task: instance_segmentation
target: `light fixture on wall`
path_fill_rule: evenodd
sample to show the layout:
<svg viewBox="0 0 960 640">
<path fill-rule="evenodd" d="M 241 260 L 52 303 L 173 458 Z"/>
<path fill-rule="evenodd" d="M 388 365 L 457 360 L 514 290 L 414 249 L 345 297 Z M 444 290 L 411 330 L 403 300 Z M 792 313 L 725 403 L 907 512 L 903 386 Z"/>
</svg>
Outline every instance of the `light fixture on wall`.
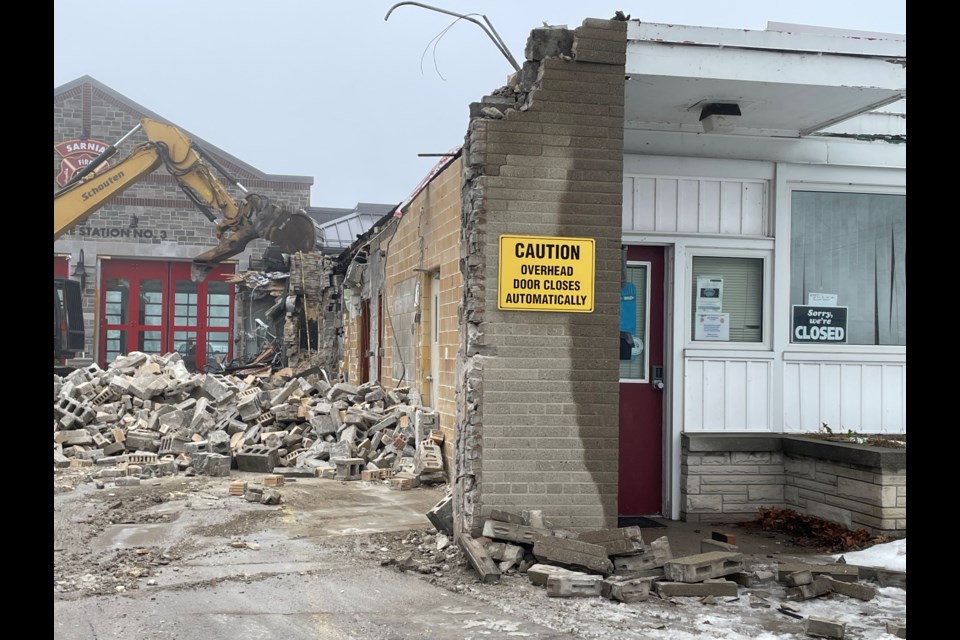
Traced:
<svg viewBox="0 0 960 640">
<path fill-rule="evenodd" d="M 79 280 L 82 291 L 85 288 L 86 276 L 86 270 L 84 260 L 84 252 L 82 248 L 79 252 L 78 260 L 71 275 Z"/>
<path fill-rule="evenodd" d="M 731 132 L 737 127 L 737 119 L 742 115 L 738 103 L 711 102 L 706 104 L 702 107 L 699 119 L 705 133 L 724 133 Z"/>
</svg>

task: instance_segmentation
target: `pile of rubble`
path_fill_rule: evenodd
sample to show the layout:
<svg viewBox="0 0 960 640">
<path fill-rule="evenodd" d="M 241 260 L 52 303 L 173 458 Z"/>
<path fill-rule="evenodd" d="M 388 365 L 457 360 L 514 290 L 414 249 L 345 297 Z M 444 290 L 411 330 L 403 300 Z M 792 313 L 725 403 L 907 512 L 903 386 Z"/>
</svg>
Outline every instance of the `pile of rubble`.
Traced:
<svg viewBox="0 0 960 640">
<path fill-rule="evenodd" d="M 160 356 L 134 352 L 120 357 L 105 370 L 94 364 L 54 379 L 54 467 L 101 467 L 94 477 L 112 478 L 117 486 L 137 485 L 141 479 L 177 473 L 228 476 L 231 469 L 296 477 L 327 477 L 339 480 L 387 480 L 398 490 L 446 482 L 440 445 L 443 439 L 434 410 L 418 406 L 418 396 L 407 389 L 385 390 L 374 382 L 356 386 L 344 383 L 331 384 L 314 376 L 264 380 L 259 377 L 188 373 L 178 353 Z"/>
<path fill-rule="evenodd" d="M 667 536 L 660 536 L 647 543 L 636 526 L 575 533 L 551 525 L 540 511 L 524 511 L 518 514 L 494 509 L 483 523 L 481 536 L 462 533 L 456 542 L 482 583 L 497 583 L 503 574 L 525 574 L 533 584 L 544 587 L 549 598 L 600 597 L 625 603 L 643 602 L 653 597 L 665 600 L 681 597 L 695 597 L 707 605 L 723 599 L 732 603 L 740 597 L 740 589 L 779 582 L 786 591 L 778 612 L 804 621 L 808 634 L 828 638 L 844 638 L 845 623 L 814 616 L 802 616 L 790 602 L 836 595 L 866 601 L 874 599 L 878 590 L 861 580 L 875 580 L 882 586 L 905 586 L 905 574 L 872 570 L 842 563 L 826 564 L 779 563 L 775 571 L 752 571 L 739 551 L 734 536 L 717 532 L 701 542 L 701 553 L 674 558 Z M 428 512 L 427 517 L 438 531 L 437 536 L 453 534 L 449 495 Z M 905 638 L 905 624 L 890 624 L 887 631 Z"/>
</svg>

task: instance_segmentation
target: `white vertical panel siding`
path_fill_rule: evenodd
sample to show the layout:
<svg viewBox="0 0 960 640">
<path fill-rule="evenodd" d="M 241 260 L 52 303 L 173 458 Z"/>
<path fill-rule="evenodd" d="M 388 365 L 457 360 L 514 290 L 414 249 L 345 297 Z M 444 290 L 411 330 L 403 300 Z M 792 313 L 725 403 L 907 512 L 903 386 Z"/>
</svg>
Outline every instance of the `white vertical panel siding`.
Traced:
<svg viewBox="0 0 960 640">
<path fill-rule="evenodd" d="M 745 425 L 762 425 L 769 427 L 770 404 L 769 397 L 770 390 L 769 380 L 771 373 L 771 367 L 769 362 L 746 361 L 746 383 L 745 387 L 746 395 L 746 416 Z"/>
<path fill-rule="evenodd" d="M 841 389 L 841 417 L 839 425 L 862 424 L 862 373 L 860 365 L 841 364 L 841 377 L 840 381 Z"/>
<path fill-rule="evenodd" d="M 686 358 L 684 364 L 684 431 L 757 431 L 769 429 L 770 360 Z"/>
<path fill-rule="evenodd" d="M 677 231 L 677 221 L 679 213 L 678 206 L 678 179 L 658 178 L 656 182 L 655 201 L 656 213 L 654 231 Z"/>
<path fill-rule="evenodd" d="M 767 213 L 767 180 L 712 179 L 688 177 L 658 176 L 624 176 L 624 231 L 640 231 L 726 234 L 731 235 L 764 235 L 766 228 L 764 223 Z"/>
<path fill-rule="evenodd" d="M 882 365 L 877 364 L 861 365 L 862 395 L 860 400 L 863 425 L 872 425 L 877 431 L 882 424 L 882 399 L 881 395 L 882 389 Z M 847 427 L 852 429 L 855 427 Z"/>
<path fill-rule="evenodd" d="M 679 181 L 678 192 L 678 202 L 677 206 L 678 212 L 677 231 L 682 232 L 696 232 L 699 230 L 700 210 L 700 181 L 691 179 L 684 179 Z"/>
<path fill-rule="evenodd" d="M 702 233 L 719 233 L 720 229 L 720 197 L 721 187 L 719 181 L 711 180 L 700 180 L 700 206 L 698 219 L 699 225 L 698 231 Z"/>
<path fill-rule="evenodd" d="M 764 183 L 744 182 L 742 186 L 742 225 L 741 232 L 745 235 L 761 235 L 765 232 L 763 226 L 765 207 L 765 192 Z"/>
<path fill-rule="evenodd" d="M 742 183 L 736 182 L 725 181 L 721 183 L 721 191 L 720 232 L 724 234 L 741 234 L 741 221 L 743 213 L 742 208 Z"/>
<path fill-rule="evenodd" d="M 747 395 L 746 372 L 746 363 L 742 361 L 725 361 L 724 376 L 725 381 L 724 388 L 724 425 L 746 425 L 746 409 Z"/>
<path fill-rule="evenodd" d="M 622 222 L 622 228 L 627 229 L 633 227 L 634 197 L 634 179 L 630 177 L 625 177 L 623 183 L 623 199 Z"/>
<path fill-rule="evenodd" d="M 906 363 L 812 362 L 785 361 L 784 366 L 784 431 L 805 432 L 818 431 L 825 422 L 834 432 L 854 431 L 864 433 L 900 433 L 906 431 Z"/>
<path fill-rule="evenodd" d="M 655 194 L 656 180 L 653 178 L 641 177 L 634 177 L 633 217 L 633 229 L 651 230 L 655 229 Z"/>
<path fill-rule="evenodd" d="M 836 363 L 826 363 L 821 365 L 819 379 L 820 387 L 819 391 L 820 401 L 820 422 L 825 423 L 832 429 L 841 428 L 841 365 Z"/>
<path fill-rule="evenodd" d="M 882 396 L 884 400 L 882 404 L 882 426 L 884 432 L 894 432 L 899 431 L 903 416 L 905 389 L 903 368 L 899 366 L 886 365 L 882 366 Z"/>
<path fill-rule="evenodd" d="M 703 361 L 702 369 L 703 381 L 702 385 L 703 395 L 700 400 L 703 405 L 704 418 L 702 428 L 708 430 L 719 430 L 725 428 L 724 420 L 725 414 L 725 387 L 727 383 L 724 374 L 724 361 Z"/>
</svg>

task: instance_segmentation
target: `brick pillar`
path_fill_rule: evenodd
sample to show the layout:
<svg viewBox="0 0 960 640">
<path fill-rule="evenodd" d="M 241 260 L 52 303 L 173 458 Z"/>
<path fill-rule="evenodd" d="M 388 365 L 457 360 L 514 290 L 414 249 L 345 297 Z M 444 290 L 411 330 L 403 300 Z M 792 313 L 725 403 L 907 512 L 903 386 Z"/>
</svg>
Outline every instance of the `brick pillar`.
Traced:
<svg viewBox="0 0 960 640">
<path fill-rule="evenodd" d="M 464 284 L 457 376 L 455 516 L 460 530 L 472 530 L 491 509 L 541 509 L 553 524 L 575 530 L 616 526 L 618 438 L 618 335 L 623 159 L 623 117 L 626 22 L 588 19 L 578 29 L 534 28 L 528 41 L 524 67 L 509 86 L 471 106 L 471 120 L 464 148 L 461 235 L 461 268 Z M 503 234 L 595 238 L 595 311 L 588 313 L 500 311 L 497 304 L 498 239 Z"/>
</svg>

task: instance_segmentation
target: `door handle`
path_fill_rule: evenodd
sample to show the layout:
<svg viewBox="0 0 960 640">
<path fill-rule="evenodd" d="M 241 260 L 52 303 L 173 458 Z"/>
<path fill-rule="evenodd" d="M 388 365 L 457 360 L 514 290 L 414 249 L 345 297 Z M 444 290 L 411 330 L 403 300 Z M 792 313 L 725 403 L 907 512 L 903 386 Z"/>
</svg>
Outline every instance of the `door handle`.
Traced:
<svg viewBox="0 0 960 640">
<path fill-rule="evenodd" d="M 652 368 L 651 385 L 654 390 L 662 391 L 664 387 L 664 382 L 663 365 L 659 366 L 653 366 Z"/>
</svg>

